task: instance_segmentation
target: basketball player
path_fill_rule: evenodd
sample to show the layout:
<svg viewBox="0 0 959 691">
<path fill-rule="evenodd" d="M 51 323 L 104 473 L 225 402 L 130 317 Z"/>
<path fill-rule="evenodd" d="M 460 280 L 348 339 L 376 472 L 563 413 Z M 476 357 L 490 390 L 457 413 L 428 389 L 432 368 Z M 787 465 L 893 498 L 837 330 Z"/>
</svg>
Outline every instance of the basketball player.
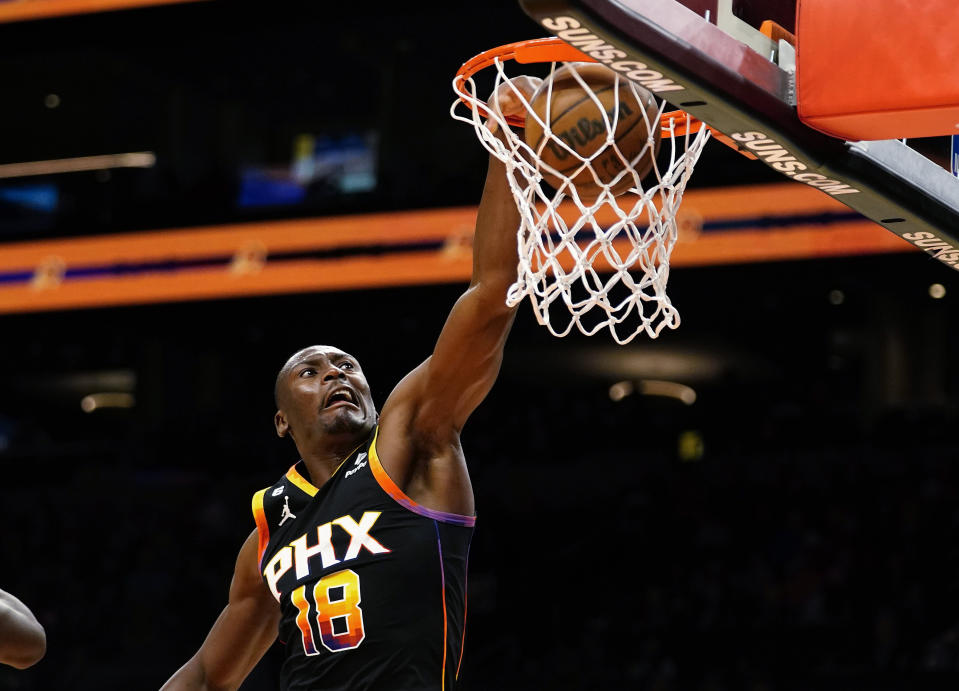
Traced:
<svg viewBox="0 0 959 691">
<path fill-rule="evenodd" d="M 15 597 L 0 589 L 0 663 L 12 666 L 18 669 L 25 669 L 37 663 L 46 653 L 46 640 L 45 631 L 28 607 Z"/>
<path fill-rule="evenodd" d="M 291 690 L 356 691 L 367 690 L 439 691 L 454 688 L 463 651 L 466 610 L 466 566 L 474 519 L 474 499 L 459 436 L 468 417 L 490 390 L 498 373 L 514 310 L 505 306 L 506 289 L 515 279 L 518 214 L 506 182 L 503 164 L 491 157 L 475 230 L 473 272 L 470 286 L 455 304 L 429 358 L 398 383 L 378 414 L 358 359 L 333 346 L 312 346 L 295 353 L 279 372 L 275 385 L 277 435 L 292 438 L 301 458 L 281 479 L 252 498 L 256 527 L 239 552 L 228 603 L 197 653 L 165 684 L 164 690 L 236 689 L 278 636 L 286 646 L 280 688 Z M 509 89 L 502 92 L 501 108 L 506 114 L 524 112 Z M 540 80 L 520 76 L 513 81 L 529 98 Z M 369 335 L 378 345 L 387 346 L 374 329 Z"/>
</svg>

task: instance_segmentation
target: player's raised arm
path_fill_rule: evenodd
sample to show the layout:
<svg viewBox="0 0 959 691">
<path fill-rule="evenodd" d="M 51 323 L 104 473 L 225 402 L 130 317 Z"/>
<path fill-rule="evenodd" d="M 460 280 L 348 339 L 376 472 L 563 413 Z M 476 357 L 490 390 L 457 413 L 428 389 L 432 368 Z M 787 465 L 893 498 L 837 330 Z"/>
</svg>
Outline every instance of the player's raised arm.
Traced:
<svg viewBox="0 0 959 691">
<path fill-rule="evenodd" d="M 280 613 L 279 606 L 266 587 L 258 571 L 257 558 L 258 535 L 255 529 L 240 550 L 231 584 L 228 604 L 221 613 L 197 653 L 162 686 L 162 691 L 218 691 L 238 688 L 276 638 Z"/>
<path fill-rule="evenodd" d="M 506 179 L 505 165 L 491 155 L 487 175 L 478 212 L 473 244 L 473 268 L 470 286 L 454 305 L 437 342 L 432 356 L 400 383 L 384 407 L 383 414 L 388 416 L 390 404 L 397 403 L 416 406 L 415 422 L 418 427 L 438 431 L 444 428 L 461 429 L 469 415 L 487 395 L 499 372 L 504 345 L 516 311 L 505 304 L 507 289 L 516 280 L 517 252 L 516 234 L 520 219 Z M 504 114 L 522 113 L 526 110 L 512 89 L 504 85 L 500 90 L 499 105 Z M 528 77 L 517 77 L 512 83 L 529 99 L 540 80 Z"/>
<path fill-rule="evenodd" d="M 15 597 L 0 589 L 0 663 L 23 669 L 30 667 L 41 659 L 46 651 L 46 639 L 44 630 L 28 607 Z"/>
<path fill-rule="evenodd" d="M 446 502 L 438 497 L 447 493 L 442 485 L 451 483 L 465 488 L 464 468 L 451 468 L 443 459 L 451 444 L 458 449 L 458 435 L 468 417 L 489 392 L 500 370 L 504 346 L 516 311 L 506 305 L 507 289 L 516 280 L 517 254 L 517 234 L 520 218 L 506 178 L 505 165 L 490 155 L 487 175 L 478 212 L 473 244 L 473 271 L 470 285 L 453 307 L 437 341 L 432 355 L 398 384 L 383 407 L 377 446 L 384 465 L 401 487 L 418 483 L 429 486 L 423 494 L 440 503 L 431 508 L 466 511 L 472 500 Z M 500 109 L 506 115 L 524 112 L 524 106 L 509 86 L 500 88 Z M 519 76 L 512 83 L 529 99 L 541 80 Z M 413 467 L 425 463 L 430 477 L 413 478 L 422 468 Z M 454 466 L 462 463 L 461 453 L 456 455 Z"/>
</svg>

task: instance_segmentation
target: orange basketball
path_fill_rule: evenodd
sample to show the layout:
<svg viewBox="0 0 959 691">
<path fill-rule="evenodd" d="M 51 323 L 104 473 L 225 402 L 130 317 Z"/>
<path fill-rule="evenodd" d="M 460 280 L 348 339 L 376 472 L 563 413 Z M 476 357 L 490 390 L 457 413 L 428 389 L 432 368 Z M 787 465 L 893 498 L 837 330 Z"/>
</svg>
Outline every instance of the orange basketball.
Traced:
<svg viewBox="0 0 959 691">
<path fill-rule="evenodd" d="M 601 103 L 611 125 L 616 120 L 615 139 L 616 147 L 642 178 L 650 172 L 659 149 L 661 135 L 658 123 L 658 104 L 650 91 L 622 77 L 617 81 L 615 73 L 607 67 L 592 63 L 575 63 L 558 68 L 552 75 L 552 92 L 549 100 L 549 78 L 542 84 L 532 97 L 531 108 L 543 122 L 548 122 L 552 134 L 543 145 L 543 129 L 536 119 L 527 115 L 524 136 L 526 142 L 538 155 L 539 159 L 564 175 L 570 176 L 582 163 L 566 146 L 585 158 L 596 155 L 590 163 L 602 183 L 610 183 L 625 167 L 614 147 L 606 143 L 608 129 L 597 101 Z M 572 179 L 581 199 L 592 203 L 602 191 L 587 168 Z M 627 173 L 610 189 L 616 197 L 635 185 L 633 175 Z M 555 188 L 563 184 L 561 179 L 540 166 L 544 179 Z M 654 146 L 642 151 L 648 140 L 647 120 L 653 124 Z M 573 68 L 596 96 L 596 100 L 581 86 L 572 73 Z M 617 93 L 619 114 L 616 119 Z"/>
</svg>

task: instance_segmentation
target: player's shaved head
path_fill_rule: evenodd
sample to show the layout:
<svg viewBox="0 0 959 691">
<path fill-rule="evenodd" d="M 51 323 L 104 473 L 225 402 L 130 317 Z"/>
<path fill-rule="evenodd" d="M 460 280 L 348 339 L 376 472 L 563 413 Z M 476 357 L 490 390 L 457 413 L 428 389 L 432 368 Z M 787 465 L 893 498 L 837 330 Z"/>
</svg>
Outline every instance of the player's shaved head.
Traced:
<svg viewBox="0 0 959 691">
<path fill-rule="evenodd" d="M 313 345 L 302 349 L 290 356 L 278 372 L 274 387 L 276 410 L 274 421 L 278 436 L 292 436 L 302 456 L 330 435 L 342 437 L 351 443 L 369 433 L 376 424 L 377 414 L 368 383 L 356 358 L 336 347 L 325 345 Z"/>
<path fill-rule="evenodd" d="M 296 365 L 317 355 L 326 354 L 337 354 L 346 355 L 346 353 L 337 347 L 325 345 L 313 345 L 304 348 L 291 355 L 279 371 L 275 380 L 274 393 L 275 406 L 282 410 L 288 388 L 288 376 L 290 372 Z"/>
</svg>

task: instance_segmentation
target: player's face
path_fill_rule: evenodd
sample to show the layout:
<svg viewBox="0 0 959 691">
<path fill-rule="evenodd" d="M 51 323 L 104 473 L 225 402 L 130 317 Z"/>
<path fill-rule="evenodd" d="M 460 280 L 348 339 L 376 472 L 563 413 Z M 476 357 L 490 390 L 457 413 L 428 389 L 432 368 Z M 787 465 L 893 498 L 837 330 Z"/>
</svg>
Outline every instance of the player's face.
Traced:
<svg viewBox="0 0 959 691">
<path fill-rule="evenodd" d="M 368 433 L 375 422 L 376 414 L 368 384 L 356 358 L 335 348 L 322 346 L 305 349 L 293 358 L 286 374 L 287 393 L 284 410 L 295 439 L 309 438 L 316 434 Z"/>
</svg>

